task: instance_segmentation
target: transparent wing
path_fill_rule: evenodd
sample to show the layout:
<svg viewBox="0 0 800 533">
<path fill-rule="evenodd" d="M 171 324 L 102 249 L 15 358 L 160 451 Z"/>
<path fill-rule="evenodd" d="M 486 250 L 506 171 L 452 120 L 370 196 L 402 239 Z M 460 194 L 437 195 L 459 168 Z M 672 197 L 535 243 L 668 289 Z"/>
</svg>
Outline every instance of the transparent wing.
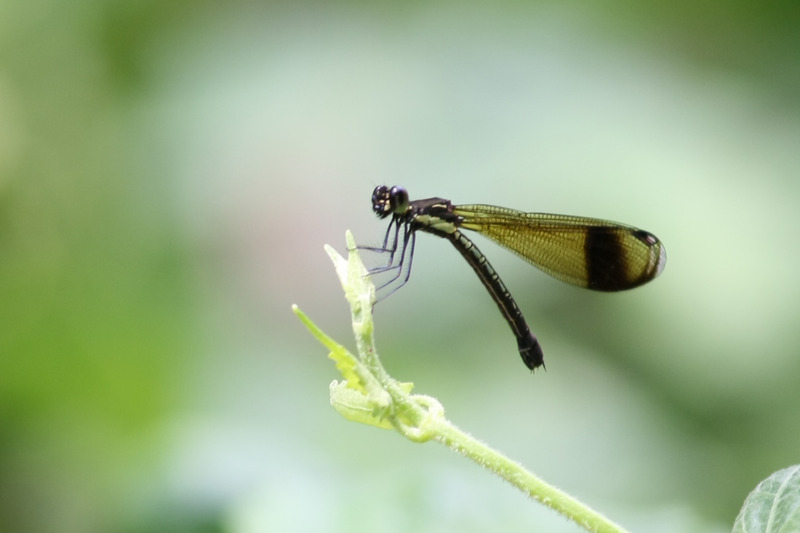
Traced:
<svg viewBox="0 0 800 533">
<path fill-rule="evenodd" d="M 454 213 L 463 218 L 460 227 L 481 233 L 557 279 L 578 286 L 603 291 L 618 291 L 635 287 L 653 279 L 662 271 L 666 261 L 665 249 L 659 240 L 648 232 L 623 224 L 592 218 L 540 213 L 529 213 L 493 206 L 476 204 L 454 206 Z"/>
</svg>

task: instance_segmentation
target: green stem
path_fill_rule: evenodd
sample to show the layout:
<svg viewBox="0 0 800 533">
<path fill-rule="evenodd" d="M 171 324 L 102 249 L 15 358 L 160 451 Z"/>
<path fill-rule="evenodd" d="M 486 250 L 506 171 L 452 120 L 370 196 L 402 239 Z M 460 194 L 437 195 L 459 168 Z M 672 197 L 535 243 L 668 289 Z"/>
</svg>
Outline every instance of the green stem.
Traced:
<svg viewBox="0 0 800 533">
<path fill-rule="evenodd" d="M 623 528 L 566 493 L 548 484 L 527 470 L 519 464 L 462 431 L 446 421 L 434 430 L 437 432 L 436 440 L 493 472 L 521 490 L 531 498 L 543 504 L 578 524 L 588 531 L 607 533 L 625 533 Z"/>
<path fill-rule="evenodd" d="M 383 368 L 375 346 L 372 313 L 375 297 L 375 289 L 356 249 L 352 235 L 347 231 L 349 261 L 340 256 L 331 247 L 325 247 L 333 261 L 350 304 L 358 357 L 353 355 L 326 335 L 294 305 L 293 310 L 314 335 L 331 351 L 330 355 L 346 381 L 331 383 L 331 403 L 345 418 L 383 428 L 393 428 L 412 441 L 419 442 L 435 440 L 493 472 L 521 490 L 531 498 L 547 506 L 591 532 L 614 533 L 625 533 L 624 529 L 564 492 L 546 483 L 513 461 L 457 428 L 444 417 L 444 409 L 436 399 L 428 396 L 411 394 L 412 384 L 395 381 Z"/>
</svg>

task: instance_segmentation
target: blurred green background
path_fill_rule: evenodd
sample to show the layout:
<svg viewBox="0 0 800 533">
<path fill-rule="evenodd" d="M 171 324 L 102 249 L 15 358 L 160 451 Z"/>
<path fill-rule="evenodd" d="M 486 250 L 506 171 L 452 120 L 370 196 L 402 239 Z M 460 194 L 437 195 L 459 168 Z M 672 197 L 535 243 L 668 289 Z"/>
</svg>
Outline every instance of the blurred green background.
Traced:
<svg viewBox="0 0 800 533">
<path fill-rule="evenodd" d="M 513 337 L 474 274 L 447 242 L 420 237 L 412 282 L 376 308 L 377 341 L 389 372 L 441 400 L 453 422 L 635 531 L 728 531 L 746 494 L 772 471 L 800 462 L 800 319 L 797 236 L 800 221 L 800 5 L 795 2 L 517 2 L 301 3 L 84 0 L 73 2 L 0 1 L 0 532 L 580 531 L 480 469 L 434 444 L 414 445 L 393 433 L 346 422 L 328 404 L 328 384 L 338 374 L 289 309 L 295 302 L 334 338 L 352 347 L 347 308 L 322 244 L 344 249 L 345 228 L 364 244 L 379 244 L 386 226 L 371 214 L 369 196 L 375 184 L 404 184 L 412 195 L 614 219 L 652 231 L 666 243 L 669 260 L 662 278 L 624 295 L 595 294 L 562 285 L 480 238 L 475 239 L 505 280 L 544 346 L 548 371 L 531 375 L 519 360 Z"/>
</svg>

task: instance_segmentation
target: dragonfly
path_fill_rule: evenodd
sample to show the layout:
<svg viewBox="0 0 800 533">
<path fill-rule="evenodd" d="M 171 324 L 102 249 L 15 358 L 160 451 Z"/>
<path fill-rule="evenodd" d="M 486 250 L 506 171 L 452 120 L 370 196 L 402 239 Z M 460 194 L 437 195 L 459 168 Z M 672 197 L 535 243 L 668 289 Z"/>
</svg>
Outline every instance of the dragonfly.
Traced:
<svg viewBox="0 0 800 533">
<path fill-rule="evenodd" d="M 391 218 L 382 246 L 367 249 L 389 253 L 388 264 L 370 270 L 371 275 L 394 270 L 394 276 L 379 287 L 383 288 L 400 279 L 399 284 L 391 292 L 405 284 L 410 276 L 417 231 L 429 233 L 450 241 L 472 268 L 496 304 L 515 336 L 523 363 L 532 371 L 544 364 L 543 352 L 537 337 L 531 333 L 529 326 L 512 295 L 486 257 L 461 230 L 475 231 L 511 251 L 546 273 L 566 283 L 596 291 L 615 292 L 635 288 L 656 278 L 664 269 L 666 262 L 665 246 L 651 233 L 628 225 L 594 218 L 553 214 L 524 212 L 502 207 L 480 204 L 455 205 L 449 200 L 437 197 L 411 201 L 405 187 L 380 185 L 373 190 L 372 209 L 380 219 Z"/>
</svg>

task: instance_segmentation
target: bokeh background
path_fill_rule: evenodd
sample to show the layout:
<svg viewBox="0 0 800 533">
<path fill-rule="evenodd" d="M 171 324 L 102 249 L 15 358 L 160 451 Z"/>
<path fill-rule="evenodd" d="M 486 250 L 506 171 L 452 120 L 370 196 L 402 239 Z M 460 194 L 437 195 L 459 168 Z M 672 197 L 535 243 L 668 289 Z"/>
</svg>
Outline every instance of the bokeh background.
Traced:
<svg viewBox="0 0 800 533">
<path fill-rule="evenodd" d="M 800 208 L 800 4 L 793 2 L 698 1 L 305 3 L 85 0 L 74 2 L 0 1 L 0 530 L 9 532 L 512 531 L 580 531 L 485 472 L 436 444 L 416 445 L 391 432 L 346 422 L 328 404 L 328 383 L 337 376 L 331 361 L 289 310 L 295 302 L 334 338 L 352 347 L 347 309 L 323 243 L 343 249 L 346 228 L 363 244 L 379 244 L 386 226 L 371 214 L 369 198 L 375 184 L 404 184 L 413 197 L 445 196 L 458 203 L 488 203 L 526 210 L 586 215 L 622 221 L 655 232 L 668 247 L 668 267 L 656 282 L 628 294 L 594 294 L 553 281 L 509 253 L 476 238 L 515 296 L 545 348 L 548 371 L 531 375 L 520 361 L 512 335 L 471 270 L 445 241 L 421 236 L 411 282 L 376 308 L 377 340 L 389 372 L 440 399 L 453 422 L 635 531 L 727 531 L 748 491 L 773 471 L 800 462 L 800 279 L 797 274 Z"/>
</svg>

